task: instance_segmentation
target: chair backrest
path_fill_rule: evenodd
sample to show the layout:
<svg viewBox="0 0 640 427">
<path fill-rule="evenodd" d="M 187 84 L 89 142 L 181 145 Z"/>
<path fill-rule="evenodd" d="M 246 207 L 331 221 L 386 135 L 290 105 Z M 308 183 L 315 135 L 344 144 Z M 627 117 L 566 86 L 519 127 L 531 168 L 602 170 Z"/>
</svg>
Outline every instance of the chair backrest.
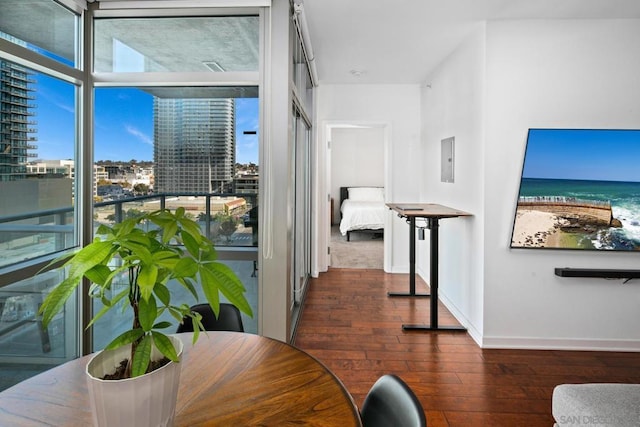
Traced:
<svg viewBox="0 0 640 427">
<path fill-rule="evenodd" d="M 244 332 L 242 320 L 240 312 L 234 305 L 227 303 L 220 303 L 220 310 L 217 319 L 209 304 L 198 304 L 191 307 L 191 310 L 201 314 L 204 328 L 209 331 L 227 331 Z M 177 332 L 193 332 L 194 328 L 190 317 L 185 317 L 182 324 L 178 325 Z"/>
<path fill-rule="evenodd" d="M 396 376 L 391 374 L 387 374 L 379 378 L 369 391 L 365 399 L 361 409 L 361 415 L 363 427 L 425 427 L 427 424 L 424 411 L 419 401 L 411 389 L 403 380 Z"/>
</svg>

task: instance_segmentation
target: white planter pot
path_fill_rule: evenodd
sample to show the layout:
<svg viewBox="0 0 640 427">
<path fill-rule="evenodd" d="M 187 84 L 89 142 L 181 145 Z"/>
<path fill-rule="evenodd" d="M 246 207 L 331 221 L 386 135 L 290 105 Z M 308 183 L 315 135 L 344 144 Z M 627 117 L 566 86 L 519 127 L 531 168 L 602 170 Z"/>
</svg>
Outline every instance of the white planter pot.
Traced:
<svg viewBox="0 0 640 427">
<path fill-rule="evenodd" d="M 181 367 L 181 364 L 171 362 L 152 372 L 135 378 L 120 380 L 105 380 L 99 379 L 109 373 L 113 373 L 122 360 L 130 358 L 130 346 L 124 346 L 114 350 L 98 352 L 89 362 L 86 369 L 88 387 L 94 426 L 120 427 L 127 426 L 143 427 L 173 426 Z M 169 336 L 180 358 L 183 348 L 183 343 L 178 337 Z M 152 360 L 158 360 L 164 356 L 154 347 L 152 354 Z"/>
</svg>

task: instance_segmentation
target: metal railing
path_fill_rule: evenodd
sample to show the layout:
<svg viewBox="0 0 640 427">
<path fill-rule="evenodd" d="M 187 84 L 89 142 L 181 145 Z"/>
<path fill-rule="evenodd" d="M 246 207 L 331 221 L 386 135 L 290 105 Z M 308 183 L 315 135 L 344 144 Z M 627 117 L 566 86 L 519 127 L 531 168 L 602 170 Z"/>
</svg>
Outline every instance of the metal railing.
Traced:
<svg viewBox="0 0 640 427">
<path fill-rule="evenodd" d="M 573 197 L 559 196 L 521 196 L 519 199 L 519 203 L 541 204 L 560 204 L 576 206 L 576 205 L 583 206 L 590 206 L 600 208 L 610 208 L 611 204 L 610 201 L 604 200 L 593 200 L 581 199 Z"/>
<path fill-rule="evenodd" d="M 95 230 L 100 223 L 114 224 L 137 211 L 149 211 L 166 208 L 173 210 L 181 206 L 200 223 L 207 237 L 222 248 L 250 248 L 257 247 L 257 194 L 236 193 L 212 194 L 190 193 L 162 193 L 127 197 L 95 203 L 93 222 Z M 61 208 L 44 210 L 0 217 L 0 269 L 12 266 L 20 268 L 19 263 L 73 248 L 76 244 L 73 206 Z M 220 231 L 220 218 L 231 221 L 232 226 Z M 245 203 L 236 203 L 231 209 L 224 202 L 235 199 L 244 199 Z M 0 280 L 0 287 L 4 286 Z"/>
</svg>

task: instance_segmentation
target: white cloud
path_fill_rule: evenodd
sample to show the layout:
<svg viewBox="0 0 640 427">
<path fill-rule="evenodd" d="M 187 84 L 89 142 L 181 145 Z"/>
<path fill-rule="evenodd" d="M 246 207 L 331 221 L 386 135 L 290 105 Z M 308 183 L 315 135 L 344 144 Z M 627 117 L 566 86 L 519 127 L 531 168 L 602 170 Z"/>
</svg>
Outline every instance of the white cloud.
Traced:
<svg viewBox="0 0 640 427">
<path fill-rule="evenodd" d="M 130 134 L 134 136 L 144 143 L 153 146 L 153 139 L 148 136 L 138 129 L 130 125 L 126 125 L 126 131 Z"/>
</svg>

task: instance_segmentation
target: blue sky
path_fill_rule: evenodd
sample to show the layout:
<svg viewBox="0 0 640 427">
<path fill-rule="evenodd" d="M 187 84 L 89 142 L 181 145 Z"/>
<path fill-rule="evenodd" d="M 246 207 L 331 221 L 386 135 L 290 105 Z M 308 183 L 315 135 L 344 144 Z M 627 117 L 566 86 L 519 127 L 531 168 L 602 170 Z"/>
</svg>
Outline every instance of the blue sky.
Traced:
<svg viewBox="0 0 640 427">
<path fill-rule="evenodd" d="M 640 182 L 640 130 L 580 130 L 558 129 L 531 129 L 529 133 L 523 171 L 523 178 L 571 179 L 613 181 Z"/>
<path fill-rule="evenodd" d="M 132 159 L 153 161 L 153 97 L 141 90 L 132 88 L 104 88 L 96 90 L 95 149 L 94 160 L 128 161 Z M 72 159 L 74 155 L 74 93 L 73 86 L 39 73 L 36 77 L 36 115 L 34 119 L 37 123 L 37 159 Z M 242 163 L 252 162 L 258 164 L 258 135 L 245 135 L 244 131 L 258 131 L 258 100 L 254 98 L 242 98 L 236 100 L 236 136 L 237 162 Z"/>
</svg>

